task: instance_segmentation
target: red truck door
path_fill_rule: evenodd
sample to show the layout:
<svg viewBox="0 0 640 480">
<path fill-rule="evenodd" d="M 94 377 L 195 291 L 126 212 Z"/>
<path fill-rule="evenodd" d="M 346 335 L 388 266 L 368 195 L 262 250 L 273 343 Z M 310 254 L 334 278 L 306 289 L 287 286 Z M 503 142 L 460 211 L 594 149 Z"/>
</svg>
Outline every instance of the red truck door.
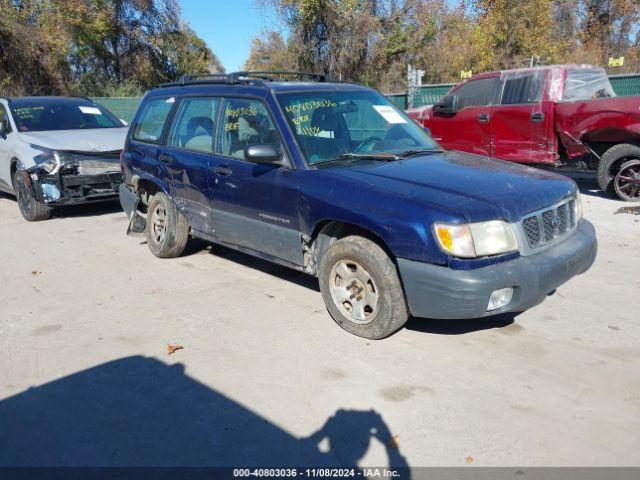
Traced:
<svg viewBox="0 0 640 480">
<path fill-rule="evenodd" d="M 434 114 L 425 124 L 431 131 L 431 135 L 446 149 L 459 150 L 477 154 L 491 155 L 491 124 L 490 107 L 496 100 L 500 82 L 498 76 L 474 78 L 449 93 L 458 97 L 458 111 L 452 115 Z"/>
<path fill-rule="evenodd" d="M 532 72 L 505 72 L 502 78 L 500 104 L 492 107 L 492 153 L 494 157 L 523 163 L 539 163 L 547 160 L 549 144 L 548 126 L 553 112 L 543 109 L 542 97 L 545 77 L 545 71 L 534 71 Z"/>
</svg>

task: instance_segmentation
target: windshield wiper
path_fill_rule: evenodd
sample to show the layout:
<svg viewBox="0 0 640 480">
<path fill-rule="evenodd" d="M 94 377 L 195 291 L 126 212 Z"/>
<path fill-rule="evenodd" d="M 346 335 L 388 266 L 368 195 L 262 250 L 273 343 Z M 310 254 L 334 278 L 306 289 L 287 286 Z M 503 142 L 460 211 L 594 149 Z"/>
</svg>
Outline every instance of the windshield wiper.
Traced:
<svg viewBox="0 0 640 480">
<path fill-rule="evenodd" d="M 425 148 L 423 149 L 414 149 L 406 150 L 402 152 L 395 154 L 398 158 L 405 158 L 409 156 L 420 154 L 430 154 L 441 153 L 444 151 L 441 149 Z"/>
<path fill-rule="evenodd" d="M 379 153 L 344 153 L 339 155 L 330 161 L 337 161 L 353 159 L 366 159 L 370 160 L 391 161 L 399 160 L 401 158 L 394 154 L 383 152 Z"/>
</svg>

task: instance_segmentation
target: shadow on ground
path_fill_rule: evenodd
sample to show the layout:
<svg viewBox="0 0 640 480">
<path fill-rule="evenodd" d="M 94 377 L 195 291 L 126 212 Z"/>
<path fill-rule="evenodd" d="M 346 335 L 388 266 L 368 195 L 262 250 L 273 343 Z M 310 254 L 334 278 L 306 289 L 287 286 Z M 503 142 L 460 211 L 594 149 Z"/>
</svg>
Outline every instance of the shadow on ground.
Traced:
<svg viewBox="0 0 640 480">
<path fill-rule="evenodd" d="M 85 217 L 105 215 L 122 212 L 122 208 L 118 200 L 115 199 L 107 201 L 74 205 L 69 205 L 55 208 L 52 215 L 52 219 L 60 219 L 76 217 Z M 15 196 L 0 191 L 0 199 L 4 199 L 12 201 L 15 205 L 16 211 L 20 211 Z M 125 215 L 123 211 L 123 216 Z"/>
<path fill-rule="evenodd" d="M 207 252 L 218 257 L 267 274 L 296 284 L 315 291 L 320 292 L 319 286 L 317 278 L 299 271 L 270 262 L 217 244 L 213 244 L 195 239 L 190 239 L 187 249 L 183 256 L 188 256 L 200 253 Z"/>
<path fill-rule="evenodd" d="M 183 365 L 167 365 L 154 359 L 136 356 L 109 362 L 25 391 L 0 402 L 0 467 L 81 466 L 85 467 L 178 466 L 200 467 L 208 466 L 229 467 L 342 466 L 355 467 L 375 439 L 385 445 L 390 466 L 402 468 L 408 466 L 400 451 L 392 446 L 392 436 L 381 415 L 374 411 L 339 410 L 309 437 L 298 438 L 233 400 L 185 375 Z"/>
<path fill-rule="evenodd" d="M 450 335 L 458 335 L 478 331 L 506 327 L 513 324 L 517 315 L 513 313 L 505 313 L 505 314 L 473 319 L 442 319 L 412 318 L 405 324 L 405 328 L 414 331 L 433 334 Z"/>
</svg>

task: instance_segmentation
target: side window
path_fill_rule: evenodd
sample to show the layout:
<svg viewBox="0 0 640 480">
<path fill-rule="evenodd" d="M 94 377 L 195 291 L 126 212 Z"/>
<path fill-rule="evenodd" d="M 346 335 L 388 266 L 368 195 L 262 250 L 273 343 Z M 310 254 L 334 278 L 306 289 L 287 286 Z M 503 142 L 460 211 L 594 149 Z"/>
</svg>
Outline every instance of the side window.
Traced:
<svg viewBox="0 0 640 480">
<path fill-rule="evenodd" d="M 220 100 L 212 98 L 190 98 L 192 99 L 182 99 L 168 138 L 167 145 L 173 147 L 199 151 L 209 153 L 213 153 L 213 143 L 215 128 L 215 121 Z"/>
<path fill-rule="evenodd" d="M 263 102 L 257 100 L 243 99 L 225 99 L 222 106 L 222 122 L 219 129 L 220 134 L 216 149 L 216 153 L 241 159 L 245 158 L 244 149 L 252 145 L 269 144 L 274 145 L 277 150 L 282 151 L 279 135 Z"/>
<path fill-rule="evenodd" d="M 499 84 L 499 77 L 488 77 L 469 81 L 454 93 L 458 98 L 458 106 L 460 109 L 465 107 L 493 105 L 495 101 Z"/>
<path fill-rule="evenodd" d="M 532 74 L 520 75 L 509 78 L 505 78 L 501 102 L 502 105 L 522 104 L 528 104 L 537 103 L 541 98 L 544 79 L 544 72 L 537 72 Z"/>
<path fill-rule="evenodd" d="M 2 123 L 3 129 L 5 133 L 10 133 L 12 130 L 10 122 L 8 117 L 8 113 L 4 105 L 0 103 L 0 123 Z"/>
<path fill-rule="evenodd" d="M 133 140 L 149 143 L 159 143 L 165 122 L 175 101 L 175 97 L 167 98 L 162 98 L 157 98 L 147 101 L 143 107 L 141 112 L 132 128 L 132 136 Z"/>
</svg>

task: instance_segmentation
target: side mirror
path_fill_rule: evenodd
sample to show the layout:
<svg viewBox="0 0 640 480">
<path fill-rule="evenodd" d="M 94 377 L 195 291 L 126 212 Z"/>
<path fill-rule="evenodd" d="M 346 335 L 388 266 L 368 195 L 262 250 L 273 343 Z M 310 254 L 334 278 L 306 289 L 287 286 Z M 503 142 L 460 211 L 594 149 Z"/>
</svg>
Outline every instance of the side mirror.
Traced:
<svg viewBox="0 0 640 480">
<path fill-rule="evenodd" d="M 10 130 L 6 120 L 0 120 L 0 138 L 5 139 Z"/>
<path fill-rule="evenodd" d="M 454 115 L 458 110 L 458 99 L 457 95 L 447 95 L 442 97 L 440 101 L 433 106 L 433 113 L 441 115 Z"/>
<path fill-rule="evenodd" d="M 281 164 L 281 155 L 272 144 L 259 144 L 257 145 L 252 145 L 245 148 L 245 159 L 251 162 L 261 164 Z"/>
</svg>

